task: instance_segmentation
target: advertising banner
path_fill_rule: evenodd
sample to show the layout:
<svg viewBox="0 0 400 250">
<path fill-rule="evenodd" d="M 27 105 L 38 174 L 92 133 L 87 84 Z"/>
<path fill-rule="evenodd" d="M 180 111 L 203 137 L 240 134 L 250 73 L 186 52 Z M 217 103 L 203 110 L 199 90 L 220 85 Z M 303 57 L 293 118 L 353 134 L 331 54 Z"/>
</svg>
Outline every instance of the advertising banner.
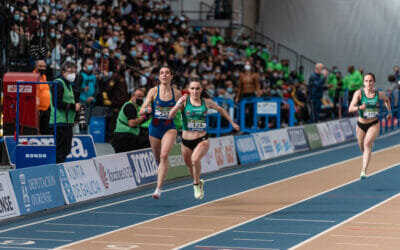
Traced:
<svg viewBox="0 0 400 250">
<path fill-rule="evenodd" d="M 273 143 L 269 135 L 271 133 L 269 132 L 258 132 L 260 133 L 256 133 L 252 134 L 253 138 L 254 138 L 255 144 L 259 153 L 261 160 L 264 160 L 273 158 L 277 156 Z"/>
<path fill-rule="evenodd" d="M 273 143 L 277 156 L 285 155 L 294 152 L 294 146 L 290 140 L 288 135 L 286 131 L 286 129 L 280 129 L 278 130 L 274 130 L 269 132 L 269 134 Z"/>
<path fill-rule="evenodd" d="M 345 140 L 351 140 L 355 138 L 355 134 L 354 133 L 349 119 L 341 119 L 343 120 L 339 120 L 340 124 L 341 127 L 345 138 Z"/>
<path fill-rule="evenodd" d="M 158 167 L 151 149 L 144 149 L 142 150 L 133 151 L 127 153 L 128 160 L 133 172 L 133 176 L 135 180 L 137 187 L 148 183 L 157 182 L 157 169 Z"/>
<path fill-rule="evenodd" d="M 96 170 L 94 163 L 92 159 L 86 160 L 77 162 L 73 162 L 58 164 L 59 175 L 63 193 L 66 203 L 69 204 L 92 199 L 103 196 L 104 194 L 104 187 L 102 182 Z"/>
<path fill-rule="evenodd" d="M 298 127 L 294 128 L 288 128 L 287 130 L 290 140 L 294 146 L 294 150 L 296 151 L 307 150 L 309 149 L 309 147 L 304 130 L 302 127 Z"/>
<path fill-rule="evenodd" d="M 168 157 L 170 165 L 166 178 L 167 180 L 170 179 L 186 176 L 187 176 L 191 173 L 189 173 L 189 169 L 186 165 L 183 159 L 182 154 L 181 147 L 181 143 L 177 144 L 175 144 L 171 150 L 169 155 Z"/>
<path fill-rule="evenodd" d="M 322 146 L 326 146 L 331 145 L 335 143 L 335 140 L 332 135 L 328 126 L 327 123 L 319 123 L 318 122 L 317 127 L 320 137 L 322 144 Z"/>
<path fill-rule="evenodd" d="M 304 126 L 304 130 L 307 136 L 308 141 L 311 149 L 314 149 L 322 147 L 322 144 L 319 132 L 318 131 L 317 127 L 315 124 L 312 124 Z"/>
<path fill-rule="evenodd" d="M 93 160 L 95 164 L 97 172 L 100 178 L 104 191 L 104 195 L 108 195 L 121 192 L 128 190 L 134 189 L 136 187 L 135 178 L 134 180 L 132 169 L 128 160 L 126 153 L 120 153 L 94 158 Z"/>
<path fill-rule="evenodd" d="M 20 211 L 22 215 L 46 209 L 48 209 L 65 205 L 63 194 L 61 188 L 56 164 L 52 164 L 48 165 L 38 166 L 27 168 L 13 170 L 9 171 L 12 182 Z"/>
<path fill-rule="evenodd" d="M 214 171 L 224 167 L 232 166 L 237 165 L 236 151 L 233 136 L 223 136 L 225 137 L 211 138 L 209 139 L 210 143 L 210 147 L 208 152 L 201 161 L 202 163 L 202 173 Z"/>
<path fill-rule="evenodd" d="M 66 157 L 66 162 L 80 160 L 90 159 L 96 157 L 96 153 L 94 143 L 92 137 L 89 135 L 74 135 L 72 143 L 71 153 Z M 18 139 L 20 144 L 33 145 L 54 145 L 54 140 L 53 136 L 20 136 Z M 5 145 L 6 147 L 10 164 L 15 165 L 16 163 L 16 144 L 13 136 L 4 136 Z"/>
<path fill-rule="evenodd" d="M 20 212 L 17 200 L 14 191 L 13 187 L 11 183 L 10 177 L 8 172 L 1 172 L 0 175 L 0 220 L 17 216 L 21 215 L 20 214 Z"/>
<path fill-rule="evenodd" d="M 356 130 L 358 118 L 357 116 L 355 117 L 353 117 L 349 118 L 350 124 L 351 124 L 354 135 L 356 136 Z"/>
<path fill-rule="evenodd" d="M 235 136 L 234 139 L 236 147 L 236 150 L 238 154 L 240 162 L 240 164 L 243 164 L 257 162 L 261 160 L 256 146 L 254 140 L 253 136 L 249 135 L 244 135 L 242 136 Z"/>
<path fill-rule="evenodd" d="M 335 143 L 345 142 L 345 137 L 341 128 L 341 126 L 339 120 L 333 120 L 335 121 L 330 121 L 328 122 L 328 126 L 335 141 Z"/>
</svg>

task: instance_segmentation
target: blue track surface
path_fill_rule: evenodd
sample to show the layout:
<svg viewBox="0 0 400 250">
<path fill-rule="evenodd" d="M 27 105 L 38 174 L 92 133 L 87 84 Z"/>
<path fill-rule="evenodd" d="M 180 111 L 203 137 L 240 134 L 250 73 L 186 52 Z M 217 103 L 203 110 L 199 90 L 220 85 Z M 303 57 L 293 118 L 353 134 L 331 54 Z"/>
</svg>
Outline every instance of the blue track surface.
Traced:
<svg viewBox="0 0 400 250">
<path fill-rule="evenodd" d="M 148 189 L 129 194 L 49 212 L 43 212 L 13 221 L 4 223 L 0 227 L 0 248 L 17 249 L 45 249 L 57 247 L 90 237 L 151 219 L 218 199 L 323 167 L 332 164 L 361 155 L 356 143 L 352 143 L 314 152 L 308 152 L 291 156 L 261 164 L 229 170 L 206 176 L 206 194 L 204 199 L 200 201 L 194 200 L 192 190 L 191 181 L 186 179 L 166 185 L 161 200 L 155 200 L 151 198 L 152 189 Z M 357 182 L 288 208 L 209 239 L 192 245 L 189 249 L 198 245 L 231 246 L 245 246 L 281 248 L 286 248 L 298 243 L 354 215 L 399 192 L 399 188 L 393 180 L 394 176 L 399 176 L 400 167 L 396 167 L 369 178 L 363 183 Z M 378 139 L 375 144 L 374 151 L 398 144 L 400 137 L 397 132 L 395 135 Z M 262 231 L 281 232 L 285 234 L 276 234 L 256 235 L 249 233 L 236 231 Z M 287 221 L 278 219 L 305 219 L 335 221 L 331 222 Z M 231 240 L 235 239 L 250 239 L 255 238 L 274 241 L 255 242 L 247 240 Z"/>
</svg>

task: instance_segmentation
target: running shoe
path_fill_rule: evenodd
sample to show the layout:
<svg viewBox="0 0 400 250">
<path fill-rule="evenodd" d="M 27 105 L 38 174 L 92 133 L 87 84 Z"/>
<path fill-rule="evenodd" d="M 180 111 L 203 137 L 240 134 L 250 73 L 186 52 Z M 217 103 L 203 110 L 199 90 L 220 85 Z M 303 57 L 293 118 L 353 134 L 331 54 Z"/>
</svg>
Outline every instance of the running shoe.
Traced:
<svg viewBox="0 0 400 250">
<path fill-rule="evenodd" d="M 156 188 L 153 194 L 152 195 L 153 198 L 155 199 L 159 199 L 161 196 L 161 190 L 157 188 Z"/>
<path fill-rule="evenodd" d="M 360 178 L 361 180 L 366 179 L 366 174 L 364 170 L 362 170 L 360 176 Z"/>
<path fill-rule="evenodd" d="M 197 185 L 193 185 L 194 191 L 194 195 L 195 199 L 202 199 L 204 196 L 204 180 L 201 179 L 199 184 Z"/>
</svg>

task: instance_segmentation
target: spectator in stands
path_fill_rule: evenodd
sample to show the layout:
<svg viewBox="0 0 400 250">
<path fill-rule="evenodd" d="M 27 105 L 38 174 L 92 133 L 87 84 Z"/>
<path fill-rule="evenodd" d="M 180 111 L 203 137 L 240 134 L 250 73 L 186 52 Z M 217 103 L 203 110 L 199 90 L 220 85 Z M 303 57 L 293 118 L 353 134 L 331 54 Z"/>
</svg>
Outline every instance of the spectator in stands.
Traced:
<svg viewBox="0 0 400 250">
<path fill-rule="evenodd" d="M 70 153 L 73 134 L 73 129 L 76 112 L 81 110 L 81 104 L 75 101 L 74 93 L 72 88 L 72 84 L 75 80 L 76 74 L 76 65 L 72 62 L 65 62 L 61 67 L 61 71 L 62 75 L 55 80 L 58 82 L 57 93 L 55 93 L 55 83 L 51 87 L 51 99 L 50 128 L 52 133 L 54 134 L 54 113 L 57 108 L 57 116 L 56 120 L 57 124 L 56 143 L 56 162 L 60 163 L 64 162 L 68 154 Z M 55 100 L 53 97 L 57 94 L 57 106 L 55 106 Z"/>
<path fill-rule="evenodd" d="M 150 119 L 150 115 L 139 116 L 139 108 L 143 102 L 144 94 L 143 90 L 137 89 L 133 93 L 129 101 L 128 101 L 122 106 L 121 110 L 118 115 L 114 132 L 114 136 L 112 140 L 112 145 L 116 153 L 130 151 L 150 147 L 149 137 L 147 136 L 140 135 L 140 125 L 144 123 Z"/>
<path fill-rule="evenodd" d="M 91 115 L 96 103 L 96 98 L 98 94 L 99 88 L 96 77 L 93 72 L 94 70 L 93 59 L 88 57 L 85 61 L 83 68 L 79 74 L 75 82 L 75 88 L 77 93 L 79 93 L 79 101 L 82 105 L 85 110 L 85 115 L 86 123 L 90 125 Z M 82 134 L 86 131 L 81 131 Z"/>
<path fill-rule="evenodd" d="M 38 92 L 37 94 L 39 101 L 39 107 L 38 105 L 39 113 L 39 131 L 41 135 L 46 135 L 50 134 L 49 124 L 50 114 L 50 89 L 48 84 L 39 84 L 38 88 Z M 47 82 L 46 73 L 46 64 L 44 60 L 40 60 L 36 61 L 35 66 L 33 73 L 39 73 L 40 77 L 39 81 L 42 82 Z"/>
<path fill-rule="evenodd" d="M 319 120 L 320 112 L 322 103 L 321 98 L 323 97 L 324 85 L 325 82 L 328 75 L 328 70 L 324 69 L 324 65 L 321 63 L 317 63 L 314 68 L 314 72 L 310 75 L 308 84 L 309 88 L 309 99 L 311 110 L 311 123 L 317 123 Z"/>
<path fill-rule="evenodd" d="M 249 97 L 260 97 L 261 95 L 259 79 L 258 73 L 252 71 L 252 66 L 249 61 L 245 61 L 244 72 L 241 73 L 239 77 L 239 83 L 236 95 L 235 102 L 238 102 L 244 98 Z M 253 104 L 249 105 L 246 105 L 246 127 L 255 126 L 257 124 L 253 124 Z"/>
<path fill-rule="evenodd" d="M 348 73 L 343 80 L 344 86 L 344 88 L 348 89 L 348 99 L 349 101 L 352 100 L 352 97 L 355 92 L 363 86 L 363 78 L 361 73 L 352 65 L 351 64 L 348 68 Z"/>
</svg>

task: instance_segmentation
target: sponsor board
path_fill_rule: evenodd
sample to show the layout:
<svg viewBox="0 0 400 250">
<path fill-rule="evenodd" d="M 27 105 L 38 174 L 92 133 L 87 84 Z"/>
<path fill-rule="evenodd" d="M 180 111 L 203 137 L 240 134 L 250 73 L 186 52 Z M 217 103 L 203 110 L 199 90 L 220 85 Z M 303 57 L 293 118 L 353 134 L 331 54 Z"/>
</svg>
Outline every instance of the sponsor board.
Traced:
<svg viewBox="0 0 400 250">
<path fill-rule="evenodd" d="M 356 135 L 356 130 L 358 118 L 357 116 L 353 117 L 352 117 L 347 120 L 349 120 L 352 127 L 352 129 L 355 137 Z"/>
<path fill-rule="evenodd" d="M 121 153 L 99 157 L 93 159 L 104 190 L 104 195 L 108 195 L 136 188 L 136 183 L 133 174 L 132 169 L 128 160 L 126 153 Z"/>
<path fill-rule="evenodd" d="M 212 138 L 209 139 L 210 143 L 210 147 L 207 154 L 203 158 L 201 161 L 202 165 L 202 173 L 204 173 L 218 170 L 220 168 L 237 165 L 236 151 L 233 136 L 224 136 L 226 137 Z"/>
<path fill-rule="evenodd" d="M 333 120 L 335 121 L 330 121 L 328 122 L 328 126 L 333 137 L 336 143 L 344 142 L 345 141 L 345 137 L 342 130 L 340 123 L 338 120 Z"/>
<path fill-rule="evenodd" d="M 343 120 L 339 120 L 340 124 L 341 127 L 345 138 L 345 140 L 351 140 L 355 138 L 355 135 L 349 119 L 341 119 Z"/>
<path fill-rule="evenodd" d="M 10 177 L 8 172 L 1 172 L 0 175 L 0 220 L 17 216 L 21 215 L 20 214 L 20 212 L 17 200 L 14 191 L 13 187 L 11 183 Z"/>
<path fill-rule="evenodd" d="M 99 197 L 104 195 L 104 188 L 99 176 L 97 173 L 93 160 L 89 159 L 83 161 L 58 164 L 58 168 L 62 190 L 66 203 L 69 204 L 92 199 Z"/>
<path fill-rule="evenodd" d="M 311 124 L 304 126 L 304 130 L 307 136 L 308 141 L 311 149 L 314 149 L 322 147 L 322 144 L 319 132 L 318 131 L 316 124 Z"/>
<path fill-rule="evenodd" d="M 254 138 L 255 144 L 259 153 L 261 160 L 264 160 L 276 157 L 277 156 L 274 145 L 271 139 L 270 134 L 272 132 L 258 132 L 260 133 L 256 133 L 252 134 L 253 138 Z"/>
<path fill-rule="evenodd" d="M 142 150 L 134 151 L 127 153 L 128 160 L 133 172 L 133 176 L 135 180 L 137 187 L 148 183 L 157 182 L 157 169 L 158 167 L 151 149 L 144 149 Z"/>
<path fill-rule="evenodd" d="M 186 165 L 183 159 L 182 154 L 181 147 L 181 143 L 177 144 L 175 144 L 171 150 L 168 157 L 170 166 L 166 178 L 167 180 L 180 177 L 187 176 L 190 174 L 189 169 Z"/>
<path fill-rule="evenodd" d="M 302 127 L 298 127 L 294 128 L 289 128 L 288 127 L 287 132 L 291 141 L 294 146 L 294 151 L 306 150 L 310 149 L 307 140 L 304 130 Z"/>
<path fill-rule="evenodd" d="M 330 131 L 328 126 L 327 123 L 320 123 L 316 124 L 320 137 L 322 144 L 322 146 L 326 146 L 331 145 L 335 143 L 335 138 L 334 140 L 333 136 Z"/>
<path fill-rule="evenodd" d="M 22 215 L 42 210 L 61 206 L 65 205 L 63 194 L 61 188 L 56 164 L 50 164 L 48 165 L 38 166 L 27 168 L 11 170 L 9 173 L 12 181 L 19 208 Z"/>
<path fill-rule="evenodd" d="M 90 159 L 96 157 L 96 153 L 95 148 L 92 137 L 89 135 L 74 135 L 72 143 L 71 153 L 66 157 L 66 162 L 80 160 Z M 35 146 L 36 145 L 54 145 L 54 136 L 18 136 L 19 144 L 23 144 Z M 13 136 L 5 136 L 4 138 L 8 156 L 11 165 L 16 165 L 16 144 Z"/>
<path fill-rule="evenodd" d="M 286 129 L 280 129 L 269 132 L 269 134 L 272 142 L 274 146 L 275 151 L 278 157 L 279 156 L 288 154 L 294 152 L 294 146 L 292 142 L 290 140 L 288 135 L 286 131 Z"/>
<path fill-rule="evenodd" d="M 239 157 L 240 163 L 241 164 L 251 163 L 261 161 L 260 156 L 256 147 L 255 144 L 253 136 L 249 135 L 244 135 L 242 136 L 235 136 L 234 139 L 236 147 L 236 151 Z"/>
</svg>

